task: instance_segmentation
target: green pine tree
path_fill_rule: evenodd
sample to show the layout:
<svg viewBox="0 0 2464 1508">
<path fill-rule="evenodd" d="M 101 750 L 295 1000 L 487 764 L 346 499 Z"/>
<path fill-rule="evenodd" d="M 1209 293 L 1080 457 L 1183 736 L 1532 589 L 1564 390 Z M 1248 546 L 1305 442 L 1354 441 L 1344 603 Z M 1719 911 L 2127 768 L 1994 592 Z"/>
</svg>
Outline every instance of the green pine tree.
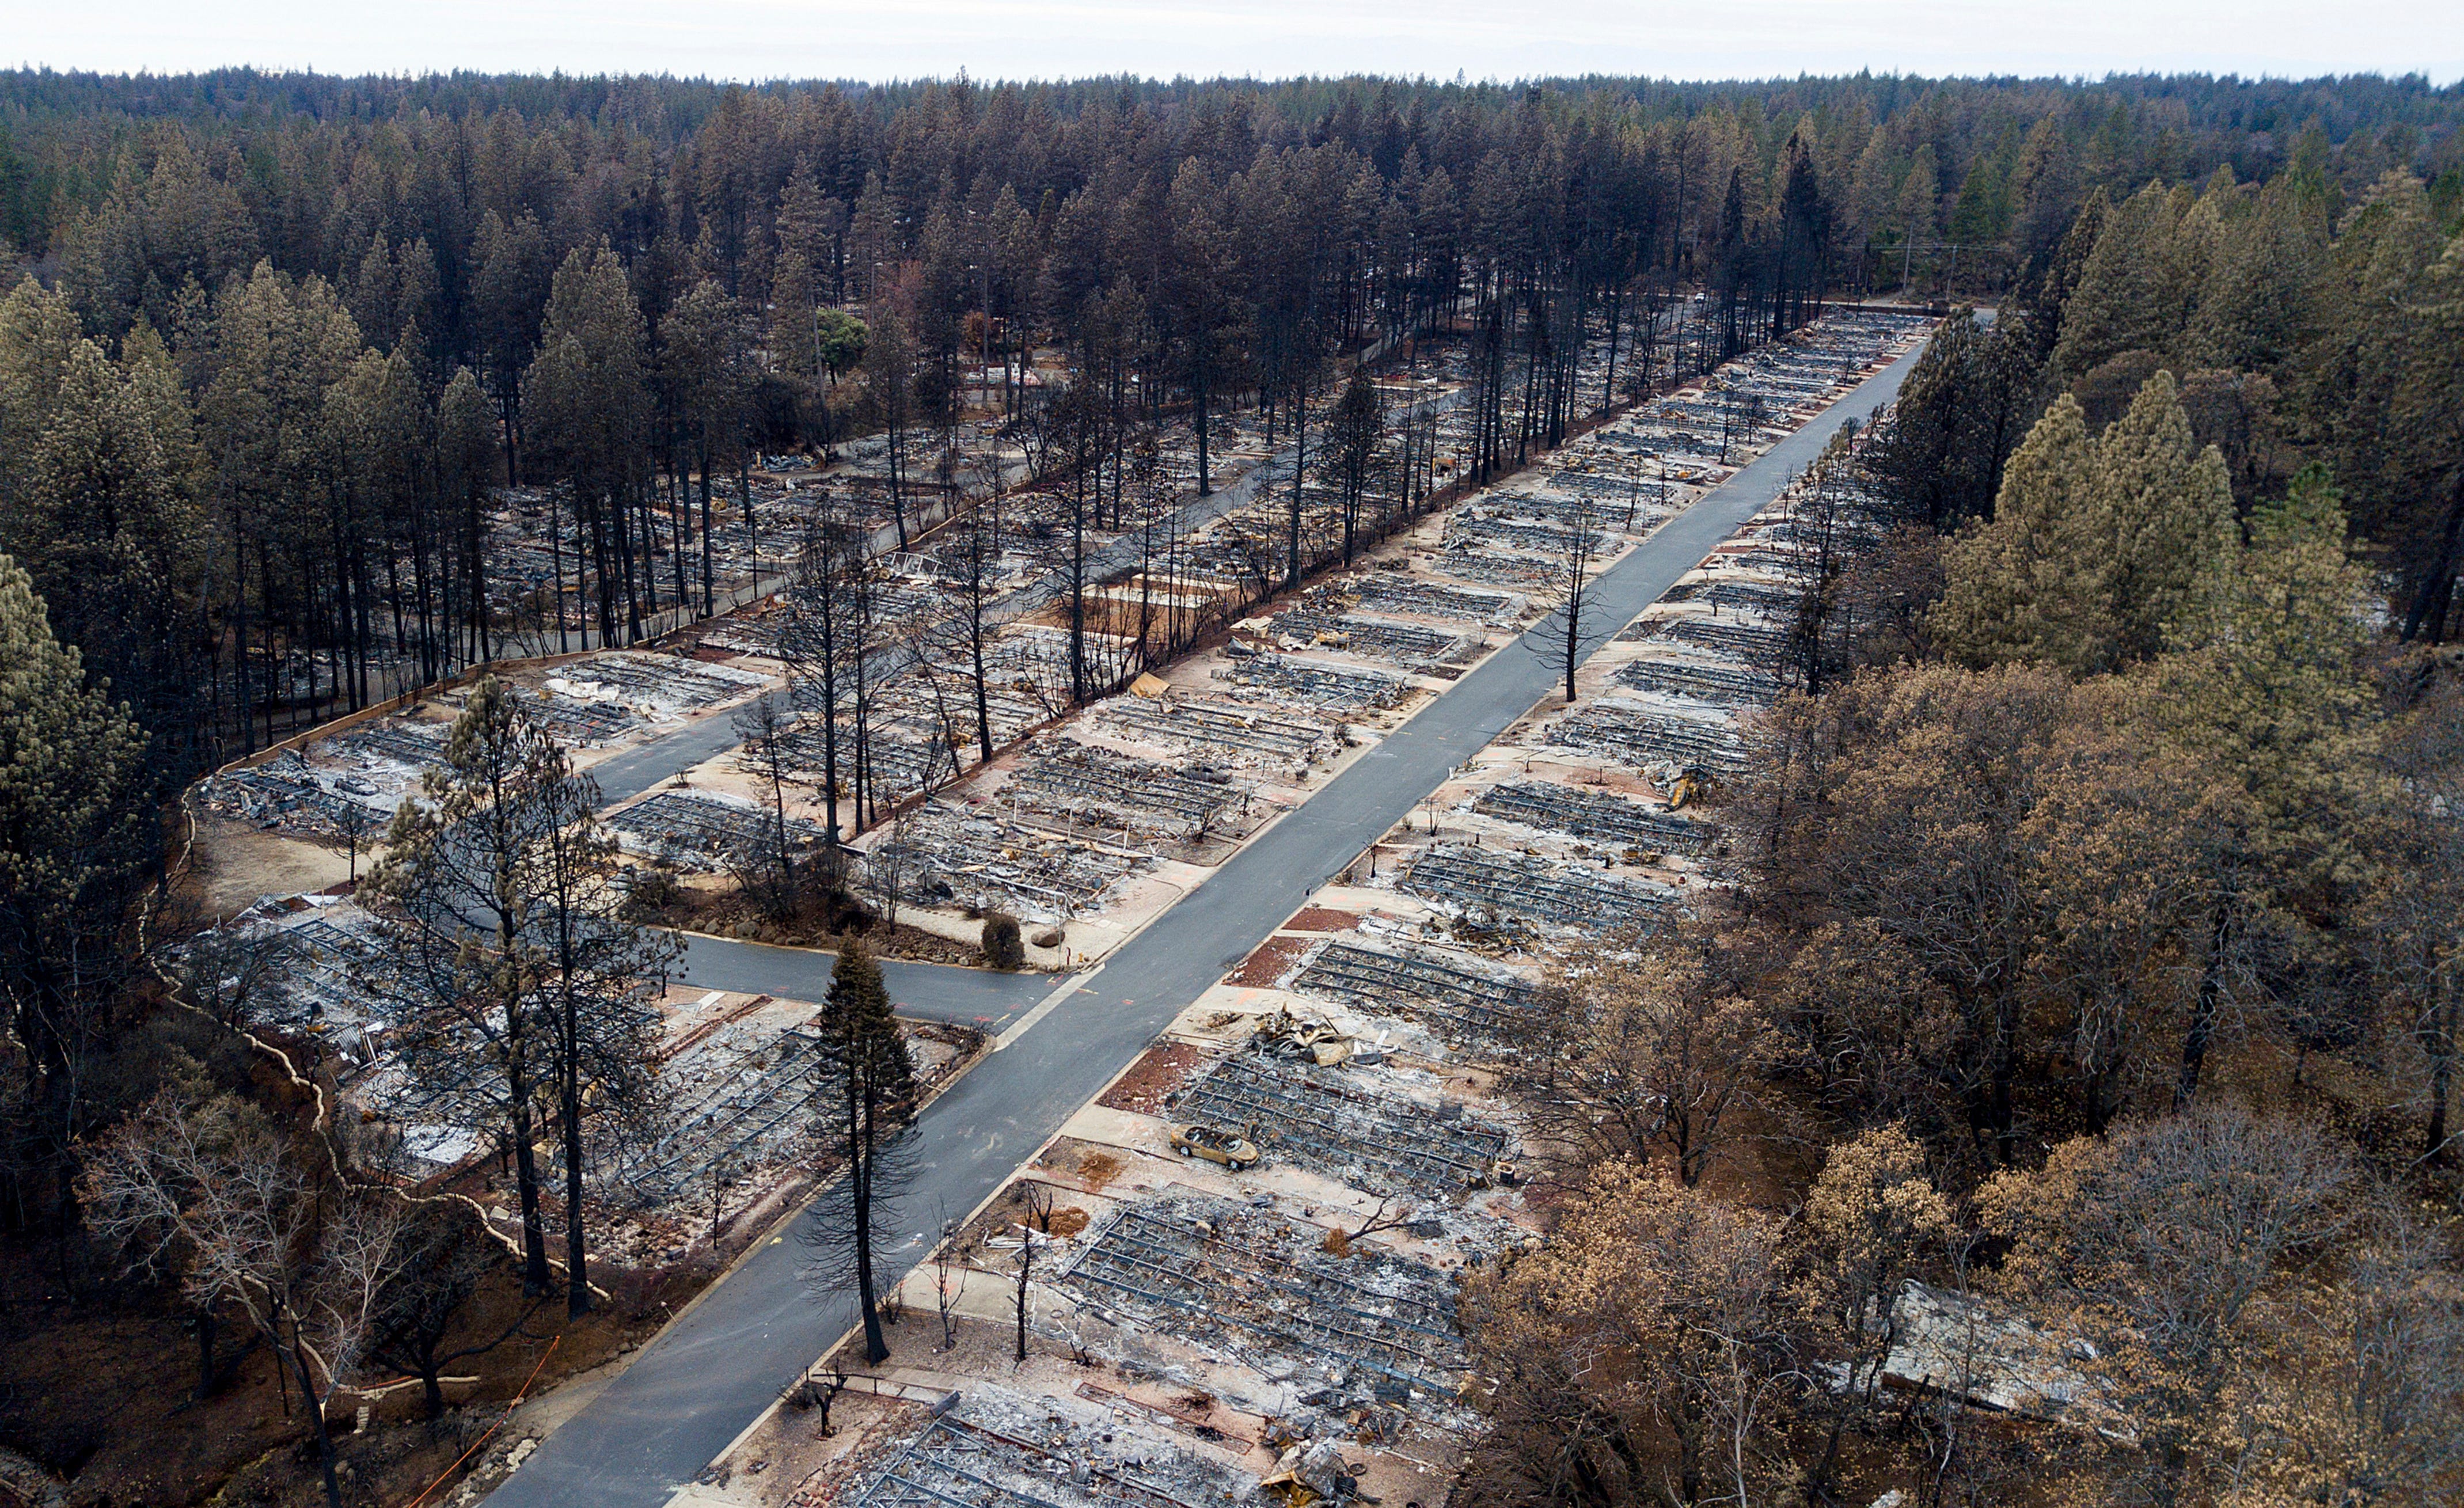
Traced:
<svg viewBox="0 0 2464 1508">
<path fill-rule="evenodd" d="M 30 1194 L 45 1164 L 57 1173 L 57 1211 L 64 1223 L 73 1205 L 71 1145 L 84 1129 L 83 1097 L 92 1055 L 105 1045 L 129 958 L 121 934 L 142 876 L 153 823 L 142 792 L 146 737 L 101 685 L 89 683 L 78 651 L 54 638 L 44 605 L 24 570 L 0 554 L 0 996 L 6 996 L 24 1087 L 16 1099 L 33 1124 L 11 1127 L 37 1165 L 5 1169 Z"/>
<path fill-rule="evenodd" d="M 1952 657 L 1980 667 L 2033 660 L 2081 672 L 2095 668 L 2114 632 L 2106 613 L 2105 561 L 2097 537 L 2104 531 L 2096 494 L 2096 449 L 2078 404 L 2064 393 L 2036 424 L 2010 461 L 1992 516 L 1972 525 L 1945 546 L 1946 588 L 1931 617 L 1931 628 Z"/>
<path fill-rule="evenodd" d="M 2246 548 L 2229 512 L 2217 526 L 2217 541 L 2167 631 L 2172 652 L 2155 667 L 2156 712 L 2168 736 L 2243 792 L 2253 815 L 2251 843 L 2289 880 L 2350 881 L 2363 871 L 2352 815 L 2368 799 L 2373 692 L 2355 666 L 2373 637 L 2370 573 L 2351 557 L 2342 495 L 2325 468 L 2313 464 L 2297 475 L 2285 498 L 2260 504 L 2250 516 Z"/>
<path fill-rule="evenodd" d="M 2064 308 L 2061 334 L 2053 353 L 2056 365 L 2065 376 L 2076 377 L 2126 351 L 2166 349 L 2178 324 L 2167 311 L 2178 311 L 2181 301 L 2167 286 L 2168 251 L 2179 214 L 2170 196 L 2161 185 L 2152 183 L 2110 212 Z"/>
<path fill-rule="evenodd" d="M 2165 626 L 2178 613 L 2233 517 L 2229 473 L 2216 448 L 2200 446 L 2192 435 L 2172 373 L 2161 371 L 2144 384 L 2125 416 L 2112 425 L 2098 441 L 2094 483 L 2096 526 L 2105 532 L 2108 552 L 2102 575 L 2105 611 L 2114 640 L 2101 657 L 2110 666 L 2144 661 L 2163 650 Z"/>
<path fill-rule="evenodd" d="M 809 1240 L 820 1256 L 815 1275 L 833 1287 L 851 1280 L 857 1291 L 869 1359 L 876 1364 L 889 1354 L 879 1309 L 878 1256 L 903 1178 L 894 1145 L 916 1094 L 912 1060 L 892 1011 L 879 967 L 857 941 L 850 940 L 839 955 L 816 1025 L 823 1069 L 820 1101 L 825 1139 L 841 1160 L 841 1175 L 823 1221 Z"/>
<path fill-rule="evenodd" d="M 2058 399 L 2013 457 L 1991 516 L 1945 547 L 1946 589 L 1931 624 L 1951 656 L 1980 667 L 2022 661 L 2050 665 L 2082 676 L 2149 660 L 2165 648 L 2166 626 L 2179 614 L 2234 520 L 2229 476 L 2219 451 L 2195 443 L 2172 375 L 2161 371 L 2143 385 L 2126 414 L 2091 441 L 2079 404 L 2067 393 Z"/>
</svg>

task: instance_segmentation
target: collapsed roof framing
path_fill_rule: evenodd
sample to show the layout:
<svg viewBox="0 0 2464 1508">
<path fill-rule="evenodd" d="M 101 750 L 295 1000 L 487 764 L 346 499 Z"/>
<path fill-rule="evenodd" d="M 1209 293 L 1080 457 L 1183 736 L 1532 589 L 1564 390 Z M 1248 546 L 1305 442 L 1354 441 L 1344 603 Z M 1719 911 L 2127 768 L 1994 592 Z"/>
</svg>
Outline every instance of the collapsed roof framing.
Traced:
<svg viewBox="0 0 2464 1508">
<path fill-rule="evenodd" d="M 1529 780 L 1503 783 L 1480 794 L 1473 804 L 1476 812 L 1535 828 L 1563 832 L 1589 842 L 1699 854 L 1706 844 L 1702 825 L 1679 814 L 1617 797 L 1545 781 Z"/>
<path fill-rule="evenodd" d="M 1618 699 L 1601 699 L 1554 723 L 1548 732 L 1547 742 L 1554 746 L 1605 753 L 1638 766 L 1662 762 L 1733 775 L 1746 770 L 1749 757 L 1746 740 L 1731 723 L 1696 716 L 1684 716 L 1641 703 Z"/>
<path fill-rule="evenodd" d="M 1485 1184 L 1510 1141 L 1505 1130 L 1469 1117 L 1359 1087 L 1345 1072 L 1244 1050 L 1232 1054 L 1179 1092 L 1175 1102 L 1185 1119 L 1244 1131 L 1265 1149 L 1348 1184 L 1380 1193 L 1407 1191 L 1443 1198 Z"/>
<path fill-rule="evenodd" d="M 1421 898 L 1468 912 L 1485 911 L 1551 925 L 1613 929 L 1646 923 L 1652 911 L 1670 898 L 1668 891 L 1583 865 L 1532 857 L 1501 855 L 1466 845 L 1441 844 L 1425 851 L 1411 863 L 1400 883 L 1403 889 Z"/>
<path fill-rule="evenodd" d="M 1318 951 L 1289 982 L 1294 991 L 1375 1011 L 1392 1012 L 1426 1021 L 1460 1038 L 1500 1039 L 1516 1029 L 1516 1016 L 1537 1013 L 1541 991 L 1522 980 L 1467 971 L 1425 951 L 1387 951 L 1333 940 Z"/>
<path fill-rule="evenodd" d="M 1127 1312 L 1150 1328 L 1207 1343 L 1221 1337 L 1240 1348 L 1338 1361 L 1442 1396 L 1454 1395 L 1466 1360 L 1457 1328 L 1452 1279 L 1436 1268 L 1381 1251 L 1356 1247 L 1349 1259 L 1328 1257 L 1309 1236 L 1317 1230 L 1244 1205 L 1194 1195 L 1125 1205 L 1083 1244 L 1057 1282 L 1089 1300 Z"/>
</svg>

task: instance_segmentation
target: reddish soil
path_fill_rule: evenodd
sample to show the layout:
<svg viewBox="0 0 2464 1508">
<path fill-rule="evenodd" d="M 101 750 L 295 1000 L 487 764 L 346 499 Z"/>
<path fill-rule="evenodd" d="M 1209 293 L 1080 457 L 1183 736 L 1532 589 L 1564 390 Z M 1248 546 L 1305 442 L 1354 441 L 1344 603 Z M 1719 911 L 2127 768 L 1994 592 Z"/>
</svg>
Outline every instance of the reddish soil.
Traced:
<svg viewBox="0 0 2464 1508">
<path fill-rule="evenodd" d="M 1203 1050 L 1194 1044 L 1167 1041 L 1148 1050 L 1096 1103 L 1110 1109 L 1159 1116 L 1164 1110 L 1164 1100 L 1183 1086 L 1206 1059 Z"/>
<path fill-rule="evenodd" d="M 1303 952 L 1312 946 L 1311 938 L 1277 936 L 1268 939 L 1248 956 L 1238 969 L 1226 976 L 1226 983 L 1244 988 L 1270 988 L 1295 966 Z"/>
<path fill-rule="evenodd" d="M 1361 920 L 1358 914 L 1327 907 L 1311 906 L 1304 908 L 1283 927 L 1282 930 L 1310 932 L 1336 932 L 1350 930 Z"/>
</svg>

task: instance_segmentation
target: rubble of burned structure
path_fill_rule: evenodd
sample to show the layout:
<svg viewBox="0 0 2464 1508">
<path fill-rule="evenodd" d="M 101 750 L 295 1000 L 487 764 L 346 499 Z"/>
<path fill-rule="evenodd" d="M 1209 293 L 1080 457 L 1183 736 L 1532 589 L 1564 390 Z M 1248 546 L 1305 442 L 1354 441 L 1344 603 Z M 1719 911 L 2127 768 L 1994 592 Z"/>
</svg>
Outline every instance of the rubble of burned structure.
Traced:
<svg viewBox="0 0 2464 1508">
<path fill-rule="evenodd" d="M 1447 843 L 1429 847 L 1411 862 L 1398 884 L 1403 890 L 1474 924 L 1514 921 L 1614 932 L 1646 925 L 1655 910 L 1674 898 L 1671 889 L 1653 883 L 1624 878 L 1590 864 L 1563 863 L 1536 857 L 1500 854 L 1467 845 Z"/>
<path fill-rule="evenodd" d="M 1391 572 L 1371 574 L 1353 586 L 1353 597 L 1361 609 L 1462 622 L 1486 626 L 1503 626 L 1516 623 L 1528 605 L 1526 599 L 1512 593 L 1458 586 L 1425 578 Z"/>
<path fill-rule="evenodd" d="M 1031 1398 L 987 1383 L 952 1398 L 873 1469 L 854 1492 L 835 1498 L 852 1508 L 1212 1508 L 1253 1497 L 1250 1475 L 1198 1453 L 1160 1445 L 1142 1433 L 1116 1426 L 1105 1410 L 1083 1408 L 1065 1413 L 1050 1399 Z"/>
<path fill-rule="evenodd" d="M 824 837 L 819 827 L 741 799 L 698 790 L 661 790 L 604 819 L 627 850 L 693 869 L 717 870 L 752 855 L 772 855 L 815 844 Z"/>
<path fill-rule="evenodd" d="M 317 1034 L 353 1065 L 369 1061 L 385 1022 L 385 1004 L 371 985 L 385 977 L 388 965 L 376 919 L 355 903 L 331 895 L 266 897 L 231 919 L 182 944 L 172 955 L 194 998 L 222 1018 L 252 1029 L 292 1036 Z"/>
<path fill-rule="evenodd" d="M 1231 667 L 1216 674 L 1251 691 L 1314 708 L 1335 710 L 1390 710 L 1412 694 L 1411 683 L 1401 677 L 1365 668 L 1343 667 L 1289 654 L 1252 653 L 1236 658 Z"/>
<path fill-rule="evenodd" d="M 1110 700 L 1097 708 L 1097 718 L 1129 736 L 1253 767 L 1303 767 L 1331 754 L 1338 740 L 1335 727 L 1290 712 L 1272 713 L 1236 704 L 1182 699 L 1149 698 L 1132 695 Z"/>
<path fill-rule="evenodd" d="M 867 858 L 867 871 L 879 876 L 892 870 L 906 876 L 905 896 L 924 904 L 963 907 L 981 914 L 1001 910 L 1028 921 L 1046 925 L 1063 923 L 1095 910 L 1111 887 L 1154 864 L 1152 854 L 1033 828 L 996 816 L 973 814 L 929 800 L 878 840 Z"/>
<path fill-rule="evenodd" d="M 1550 727 L 1547 742 L 1564 748 L 1601 753 L 1637 767 L 1668 766 L 1733 776 L 1746 770 L 1749 755 L 1746 740 L 1733 722 L 1680 713 L 1645 703 L 1621 699 L 1603 699 L 1581 709 Z"/>
<path fill-rule="evenodd" d="M 1311 1397 L 1334 1405 L 1356 1381 L 1376 1403 L 1444 1410 L 1460 1388 L 1465 1358 L 1455 1320 L 1454 1278 L 1439 1269 L 1396 1254 L 1357 1246 L 1341 1257 L 1327 1252 L 1326 1230 L 1270 1209 L 1199 1194 L 1171 1194 L 1127 1203 L 1082 1241 L 1056 1283 L 1097 1313 L 1241 1355 L 1262 1372 L 1288 1376 L 1311 1372 L 1325 1381 L 1315 1390 L 1295 1386 L 1295 1421 L 1306 1431 Z"/>
<path fill-rule="evenodd" d="M 1412 948 L 1381 949 L 1335 939 L 1325 944 L 1289 978 L 1287 987 L 1299 994 L 1421 1022 L 1454 1042 L 1474 1044 L 1492 1051 L 1507 1044 L 1536 1016 L 1542 1000 L 1539 989 L 1516 975 L 1480 964 L 1465 955 Z"/>
<path fill-rule="evenodd" d="M 1270 619 L 1269 633 L 1280 642 L 1304 650 L 1315 645 L 1389 662 L 1417 671 L 1458 666 L 1475 657 L 1483 644 L 1478 638 L 1364 613 L 1329 613 L 1295 608 Z"/>
<path fill-rule="evenodd" d="M 372 833 L 388 820 L 394 808 L 381 786 L 364 776 L 319 770 L 297 751 L 285 751 L 258 763 L 213 776 L 199 785 L 196 798 L 209 811 L 256 826 L 314 837 L 345 837 Z"/>
<path fill-rule="evenodd" d="M 1567 834 L 1585 842 L 1639 853 L 1674 852 L 1692 855 L 1703 853 L 1708 842 L 1704 825 L 1677 813 L 1627 798 L 1547 781 L 1524 780 L 1501 783 L 1485 791 L 1474 800 L 1474 811 L 1534 828 Z"/>
<path fill-rule="evenodd" d="M 574 699 L 599 704 L 617 703 L 653 720 L 676 720 L 741 699 L 770 685 L 768 677 L 738 667 L 652 651 L 636 650 L 601 653 L 566 665 L 543 683 L 548 690 Z"/>
<path fill-rule="evenodd" d="M 1674 619 L 1659 624 L 1659 636 L 1672 642 L 1733 656 L 1758 667 L 1777 664 L 1785 657 L 1790 632 L 1780 624 L 1759 618 L 1733 616 L 1722 619 L 1692 617 Z"/>
<path fill-rule="evenodd" d="M 1363 1086 L 1341 1067 L 1276 1049 L 1291 1038 L 1269 1027 L 1183 1090 L 1172 1103 L 1184 1117 L 1203 1124 L 1243 1128 L 1267 1155 L 1309 1169 L 1342 1184 L 1444 1200 L 1512 1176 L 1504 1155 L 1511 1140 L 1504 1129 L 1470 1116 L 1453 1102 L 1422 1103 Z"/>
<path fill-rule="evenodd" d="M 1672 695 L 1727 709 L 1769 703 L 1781 688 L 1775 676 L 1736 660 L 1710 656 L 1691 656 L 1673 652 L 1628 663 L 1616 673 L 1617 682 L 1635 689 Z"/>
<path fill-rule="evenodd" d="M 1023 766 L 1005 788 L 1026 809 L 1063 813 L 1094 827 L 1117 827 L 1177 839 L 1203 839 L 1214 833 L 1236 835 L 1254 825 L 1259 815 L 1247 787 L 1229 773 L 1199 763 L 1177 768 L 1131 757 L 1102 747 L 1064 739 Z"/>
</svg>

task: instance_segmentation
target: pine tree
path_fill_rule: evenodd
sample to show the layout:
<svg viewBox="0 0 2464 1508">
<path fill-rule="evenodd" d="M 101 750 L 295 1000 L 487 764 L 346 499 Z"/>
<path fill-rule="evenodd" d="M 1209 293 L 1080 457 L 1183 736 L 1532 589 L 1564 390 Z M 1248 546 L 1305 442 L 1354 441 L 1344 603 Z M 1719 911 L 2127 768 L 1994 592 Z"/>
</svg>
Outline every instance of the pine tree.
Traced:
<svg viewBox="0 0 2464 1508">
<path fill-rule="evenodd" d="M 2048 255 L 2041 273 L 2026 290 L 2026 327 L 2034 359 L 2040 365 L 2050 361 L 2064 330 L 2068 307 L 2085 274 L 2086 265 L 2110 217 L 2111 207 L 2102 187 L 2092 191 Z"/>
<path fill-rule="evenodd" d="M 2148 660 L 2165 648 L 2165 627 L 2179 613 L 2233 517 L 2230 482 L 2220 453 L 2194 441 L 2170 373 L 2160 372 L 2142 386 L 2127 414 L 2091 442 L 2077 402 L 2061 395 L 2013 457 L 1991 517 L 1946 547 L 1947 584 L 1932 624 L 1955 657 L 1979 666 L 2028 660 L 2088 675 Z"/>
<path fill-rule="evenodd" d="M 108 1039 L 111 1012 L 130 960 L 121 935 L 149 850 L 150 814 L 142 797 L 145 735 L 101 686 L 90 684 L 77 650 L 55 639 L 43 604 L 25 571 L 0 554 L 0 983 L 26 1083 L 20 1104 L 35 1123 L 7 1129 L 42 1163 L 0 1170 L 15 1188 L 20 1209 L 49 1202 L 35 1184 L 46 1162 L 57 1175 L 55 1208 L 64 1222 L 73 1201 L 74 1142 L 82 1133 L 88 1060 Z"/>
<path fill-rule="evenodd" d="M 494 643 L 489 633 L 486 546 L 490 496 L 496 472 L 495 422 L 476 375 L 468 367 L 458 367 L 439 399 L 436 445 L 437 485 L 441 505 L 451 512 L 460 541 L 457 555 L 462 582 L 458 596 L 468 634 L 467 648 L 457 657 L 465 664 L 483 664 L 494 658 Z"/>
<path fill-rule="evenodd" d="M 2010 461 L 1991 518 L 1975 523 L 1945 546 L 1946 590 L 1931 618 L 1931 627 L 1952 656 L 1979 667 L 2031 660 L 2081 672 L 2096 668 L 2114 632 L 2107 615 L 2107 565 L 2098 542 L 2104 531 L 2096 494 L 2096 451 L 2077 403 L 2064 393 L 2035 426 Z"/>
<path fill-rule="evenodd" d="M 426 769 L 417 798 L 405 799 L 386 833 L 387 851 L 367 878 L 389 945 L 362 983 L 395 1006 L 405 1083 L 424 1121 L 487 1135 L 513 1157 L 522 1226 L 525 1285 L 541 1293 L 551 1284 L 537 1152 L 552 1112 L 565 1160 L 569 1303 L 578 1314 L 589 1300 L 582 1259 L 580 1196 L 587 1158 L 584 1120 L 611 1126 L 654 1113 L 650 1062 L 657 1033 L 633 997 L 663 975 L 677 951 L 672 942 L 626 922 L 603 878 L 613 845 L 593 816 L 599 802 L 595 781 L 573 773 L 555 735 L 529 716 L 517 690 L 492 676 L 480 678 L 448 737 L 443 762 Z"/>
<path fill-rule="evenodd" d="M 814 1030 L 820 1039 L 820 1077 L 814 1100 L 825 1147 L 840 1162 L 838 1182 L 804 1241 L 816 1256 L 807 1275 L 819 1287 L 832 1291 L 851 1281 L 857 1290 L 869 1360 L 876 1364 L 889 1355 L 879 1310 L 880 1242 L 887 1238 L 905 1174 L 901 1133 L 915 1093 L 912 1060 L 891 1008 L 879 966 L 851 939 L 840 953 Z"/>
<path fill-rule="evenodd" d="M 2166 349 L 2180 326 L 2167 312 L 2180 309 L 2179 291 L 2167 286 L 2167 252 L 2177 217 L 2172 199 L 2161 184 L 2152 183 L 2112 211 L 2080 270 L 2079 280 L 2064 309 L 2061 331 L 2052 358 L 2059 371 L 2074 378 L 2126 351 Z"/>
<path fill-rule="evenodd" d="M 2105 615 L 2115 637 L 2106 661 L 2117 665 L 2147 660 L 2163 649 L 2165 626 L 2177 615 L 2233 517 L 2230 479 L 2219 450 L 2194 441 L 2172 374 L 2161 371 L 2142 387 L 2126 415 L 2107 428 L 2097 444 L 2094 481 L 2098 527 L 2109 531 L 2109 563 L 2104 571 Z"/>
<path fill-rule="evenodd" d="M 623 264 L 604 242 L 592 253 L 577 248 L 557 270 L 540 336 L 539 351 L 523 379 L 523 420 L 539 470 L 566 485 L 586 546 L 602 643 L 615 642 L 621 611 L 628 638 L 639 639 L 645 588 L 655 598 L 649 539 L 638 535 L 634 512 L 647 493 L 647 448 L 651 408 L 647 382 L 647 332 Z"/>
<path fill-rule="evenodd" d="M 2254 847 L 2291 878 L 2351 880 L 2362 870 L 2352 816 L 2366 800 L 2372 690 L 2356 670 L 2357 656 L 2371 640 L 2369 573 L 2351 557 L 2342 495 L 2324 468 L 2313 465 L 2297 475 L 2286 496 L 2253 510 L 2246 548 L 2229 511 L 2217 524 L 2217 540 L 2167 630 L 2171 651 L 2155 669 L 2156 717 L 2170 737 L 2245 793 L 2255 814 Z"/>
<path fill-rule="evenodd" d="M 182 730 L 199 695 L 192 649 L 204 522 L 194 491 L 185 398 L 165 374 L 146 368 L 143 386 L 90 341 L 80 339 L 69 350 L 47 422 L 31 447 L 29 488 L 0 507 L 0 525 L 46 599 L 62 603 L 57 629 L 134 706 L 145 726 Z M 126 342 L 142 359 L 144 343 L 133 330 Z"/>
<path fill-rule="evenodd" d="M 2263 189 L 2254 209 L 2226 226 L 2180 348 L 2187 368 L 2211 367 L 2273 373 L 2280 370 L 2314 335 L 2325 250 L 2325 227 L 2286 179 L 2279 179 Z"/>
<path fill-rule="evenodd" d="M 2409 527 L 2394 531 L 2409 579 L 2403 635 L 2435 644 L 2447 637 L 2460 560 L 2464 562 L 2464 235 L 2457 235 L 2423 275 L 2405 333 L 2405 366 L 2391 404 L 2388 441 L 2403 477 L 2431 505 L 2417 510 Z"/>
</svg>

